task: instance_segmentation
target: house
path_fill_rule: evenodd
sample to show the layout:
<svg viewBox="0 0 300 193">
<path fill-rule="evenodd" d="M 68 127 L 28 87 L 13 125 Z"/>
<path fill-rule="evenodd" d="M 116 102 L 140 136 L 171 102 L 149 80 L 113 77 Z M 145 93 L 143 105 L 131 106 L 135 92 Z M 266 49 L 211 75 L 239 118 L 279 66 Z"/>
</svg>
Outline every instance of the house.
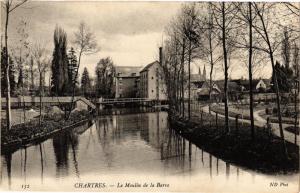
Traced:
<svg viewBox="0 0 300 193">
<path fill-rule="evenodd" d="M 227 84 L 228 99 L 231 100 L 235 100 L 239 99 L 241 94 L 242 88 L 239 84 L 233 81 L 229 80 Z M 224 95 L 225 91 L 224 86 L 225 81 L 223 80 L 216 80 L 215 83 L 218 87 L 221 92 L 222 96 L 222 99 L 224 99 Z"/>
<path fill-rule="evenodd" d="M 195 82 L 191 83 L 191 96 L 198 100 L 209 100 L 210 96 L 209 95 L 210 86 L 209 81 L 197 81 L 199 82 Z M 219 88 L 213 81 L 212 84 L 212 88 L 211 95 L 211 99 L 218 101 L 220 101 L 221 90 Z"/>
<path fill-rule="evenodd" d="M 162 78 L 159 74 L 160 74 L 160 69 L 161 69 L 158 61 L 155 61 L 145 66 L 140 72 L 140 97 L 142 98 L 146 98 L 154 100 L 165 100 L 167 99 L 165 91 L 166 86 Z"/>
<path fill-rule="evenodd" d="M 255 92 L 265 92 L 270 90 L 271 84 L 271 80 L 269 79 L 253 79 L 252 82 L 252 90 Z M 237 79 L 235 80 L 231 80 L 231 82 L 234 82 L 238 84 L 239 85 L 242 92 L 248 92 L 250 89 L 250 84 L 249 80 L 241 79 Z"/>
<path fill-rule="evenodd" d="M 115 98 L 134 98 L 139 97 L 139 87 L 140 75 L 139 70 L 140 72 L 141 67 L 123 66 L 117 66 L 116 69 L 116 76 L 114 77 L 115 81 Z"/>
</svg>

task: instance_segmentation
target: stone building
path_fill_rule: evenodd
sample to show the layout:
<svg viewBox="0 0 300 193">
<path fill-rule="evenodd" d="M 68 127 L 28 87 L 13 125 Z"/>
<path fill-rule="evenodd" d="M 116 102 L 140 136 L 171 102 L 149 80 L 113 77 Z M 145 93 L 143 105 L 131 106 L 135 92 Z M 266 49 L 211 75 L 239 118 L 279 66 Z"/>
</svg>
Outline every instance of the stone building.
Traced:
<svg viewBox="0 0 300 193">
<path fill-rule="evenodd" d="M 140 72 L 140 97 L 143 98 L 147 98 L 153 100 L 166 100 L 165 85 L 163 80 L 159 74 L 160 74 L 160 66 L 158 61 L 155 61 L 145 66 Z"/>
<path fill-rule="evenodd" d="M 139 91 L 139 78 L 140 80 L 139 72 L 141 68 L 142 67 L 122 66 L 118 66 L 116 67 L 115 86 L 115 98 L 136 98 L 140 96 Z"/>
</svg>

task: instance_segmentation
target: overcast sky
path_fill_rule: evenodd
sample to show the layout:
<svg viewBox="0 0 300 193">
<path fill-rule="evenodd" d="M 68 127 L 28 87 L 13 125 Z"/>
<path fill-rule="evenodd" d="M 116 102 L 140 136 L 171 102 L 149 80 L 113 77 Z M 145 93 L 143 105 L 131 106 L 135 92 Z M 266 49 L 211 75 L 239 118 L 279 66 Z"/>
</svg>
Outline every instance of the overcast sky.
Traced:
<svg viewBox="0 0 300 193">
<path fill-rule="evenodd" d="M 49 51 L 51 57 L 53 50 L 53 34 L 56 25 L 60 26 L 67 32 L 68 38 L 68 47 L 72 46 L 74 34 L 80 22 L 84 21 L 94 33 L 101 51 L 92 55 L 83 55 L 80 70 L 80 75 L 84 67 L 87 67 L 91 76 L 94 76 L 95 67 L 100 58 L 111 57 L 117 66 L 144 66 L 158 59 L 158 48 L 162 43 L 164 31 L 165 27 L 170 23 L 170 21 L 178 12 L 182 3 L 180 2 L 96 2 L 91 1 L 87 2 L 47 1 L 36 1 L 34 2 L 28 2 L 24 5 L 13 12 L 10 18 L 9 33 L 10 43 L 10 47 L 13 47 L 15 42 L 18 38 L 16 31 L 18 25 L 21 20 L 27 21 L 28 25 L 29 39 L 33 46 L 37 42 L 45 45 Z M 236 64 L 231 66 L 230 73 L 230 78 L 247 78 L 247 70 L 245 65 L 241 65 L 241 61 L 239 59 L 231 63 Z M 255 74 L 255 78 L 263 77 L 268 79 L 272 74 L 271 65 L 267 64 L 264 68 L 259 70 L 259 73 Z M 200 66 L 203 70 L 204 63 L 200 61 L 196 61 L 192 66 L 192 72 L 197 73 Z M 217 75 L 212 78 L 223 78 L 222 68 L 219 67 Z M 207 77 L 208 79 L 209 65 L 206 65 Z"/>
<path fill-rule="evenodd" d="M 175 14 L 180 7 L 180 2 L 174 3 L 168 2 L 164 3 L 158 2 L 141 2 L 137 3 L 123 2 L 65 2 L 53 1 L 51 2 L 29 2 L 12 14 L 9 27 L 11 44 L 17 38 L 16 29 L 20 20 L 26 20 L 28 24 L 29 37 L 31 42 L 39 42 L 45 44 L 51 55 L 53 50 L 53 35 L 56 24 L 60 26 L 67 32 L 69 45 L 70 47 L 75 32 L 80 21 L 84 21 L 89 26 L 95 35 L 101 52 L 92 55 L 83 56 L 81 66 L 81 72 L 84 66 L 88 67 L 90 74 L 94 76 L 94 70 L 96 65 L 100 58 L 110 56 L 116 65 L 125 66 L 144 66 L 158 58 L 158 47 L 162 41 L 164 28 Z"/>
</svg>

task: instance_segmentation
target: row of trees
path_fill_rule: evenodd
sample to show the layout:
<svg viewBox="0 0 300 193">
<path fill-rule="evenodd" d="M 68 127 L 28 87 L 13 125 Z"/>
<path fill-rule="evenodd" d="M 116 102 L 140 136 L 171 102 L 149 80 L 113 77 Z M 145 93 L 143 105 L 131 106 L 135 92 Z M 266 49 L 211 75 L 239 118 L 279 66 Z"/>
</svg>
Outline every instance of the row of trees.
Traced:
<svg viewBox="0 0 300 193">
<path fill-rule="evenodd" d="M 28 34 L 26 29 L 27 23 L 24 21 L 21 22 L 17 31 L 19 36 L 19 40 L 15 45 L 15 47 L 8 47 L 8 38 L 9 34 L 8 30 L 10 14 L 28 1 L 26 0 L 18 1 L 6 0 L 3 5 L 5 19 L 4 34 L 4 45 L 1 44 L 1 95 L 5 95 L 6 99 L 6 115 L 7 129 L 11 129 L 11 105 L 10 98 L 11 94 L 26 95 L 30 91 L 36 90 L 35 82 L 38 82 L 38 86 L 37 93 L 40 98 L 40 115 L 42 110 L 42 97 L 44 93 L 46 73 L 49 71 L 49 79 L 50 93 L 52 96 L 71 95 L 72 97 L 71 103 L 72 105 L 66 117 L 67 120 L 70 115 L 74 100 L 75 90 L 78 77 L 78 72 L 81 62 L 82 56 L 86 54 L 91 54 L 95 53 L 99 50 L 97 44 L 95 37 L 87 25 L 83 22 L 80 23 L 77 30 L 74 34 L 74 40 L 71 45 L 75 48 L 70 48 L 69 53 L 67 53 L 68 44 L 67 39 L 67 35 L 63 29 L 57 26 L 54 32 L 54 50 L 52 56 L 41 41 L 33 44 L 28 41 Z M 25 107 L 24 109 L 24 118 L 25 116 Z M 40 124 L 41 122 L 41 115 L 40 117 Z"/>
<path fill-rule="evenodd" d="M 107 57 L 99 60 L 95 69 L 95 79 L 94 84 L 92 84 L 92 80 L 86 67 L 84 69 L 81 78 L 81 91 L 84 96 L 89 97 L 101 97 L 110 98 L 114 97 L 114 89 L 112 89 L 114 85 L 114 81 L 115 73 L 116 72 L 114 64 L 111 58 Z"/>
<path fill-rule="evenodd" d="M 217 66 L 222 70 L 224 81 L 225 125 L 226 133 L 230 132 L 228 112 L 228 90 L 229 74 L 234 61 L 246 64 L 250 88 L 250 104 L 251 136 L 253 140 L 255 136 L 253 110 L 253 76 L 254 72 L 260 71 L 261 67 L 270 64 L 273 71 L 273 75 L 272 82 L 277 98 L 276 102 L 277 106 L 280 131 L 284 149 L 286 154 L 280 106 L 279 85 L 283 83 L 283 74 L 286 80 L 296 81 L 299 77 L 295 76 L 299 71 L 299 14 L 299 8 L 297 4 L 245 2 L 243 3 L 221 2 L 201 3 L 187 3 L 183 5 L 179 13 L 172 21 L 166 30 L 167 34 L 164 44 L 163 62 L 161 63 L 163 76 L 167 85 L 167 93 L 171 109 L 185 117 L 184 99 L 188 97 L 188 114 L 187 118 L 190 119 L 191 114 L 190 109 L 191 102 L 190 91 L 190 85 L 191 63 L 199 61 L 210 67 L 209 83 L 210 87 L 209 91 L 210 99 L 213 86 L 213 76 Z M 279 68 L 275 61 L 281 59 L 285 70 L 281 70 L 281 76 L 277 73 Z M 188 96 L 184 97 L 186 88 L 188 91 Z M 290 91 L 293 87 L 286 88 Z M 293 51 L 293 57 L 290 56 Z"/>
</svg>

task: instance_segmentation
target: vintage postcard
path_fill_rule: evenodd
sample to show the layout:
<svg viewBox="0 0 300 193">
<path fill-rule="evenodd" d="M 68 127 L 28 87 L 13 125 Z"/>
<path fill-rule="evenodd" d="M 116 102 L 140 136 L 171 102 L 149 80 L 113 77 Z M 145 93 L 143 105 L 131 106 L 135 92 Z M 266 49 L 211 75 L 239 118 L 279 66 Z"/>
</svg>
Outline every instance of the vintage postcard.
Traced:
<svg viewBox="0 0 300 193">
<path fill-rule="evenodd" d="M 121 1 L 65 1 L 1 0 L 1 160 L 0 191 L 32 191 L 137 192 L 224 192 L 262 193 L 277 192 L 294 193 L 299 192 L 299 115 L 300 15 L 300 2 L 249 2 L 201 1 L 197 2 Z"/>
</svg>

